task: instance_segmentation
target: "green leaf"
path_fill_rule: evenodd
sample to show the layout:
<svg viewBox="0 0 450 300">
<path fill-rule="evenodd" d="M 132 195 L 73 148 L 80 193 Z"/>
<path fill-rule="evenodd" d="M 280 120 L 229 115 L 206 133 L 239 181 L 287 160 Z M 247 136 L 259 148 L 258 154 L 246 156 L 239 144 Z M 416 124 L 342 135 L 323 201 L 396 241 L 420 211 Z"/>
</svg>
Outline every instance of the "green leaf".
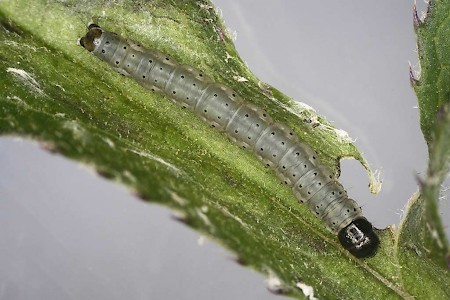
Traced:
<svg viewBox="0 0 450 300">
<path fill-rule="evenodd" d="M 419 271 L 403 270 L 394 245 L 393 233 L 388 230 L 380 232 L 382 248 L 376 257 L 365 260 L 355 259 L 342 249 L 337 240 L 307 208 L 299 204 L 289 189 L 280 183 L 272 171 L 264 168 L 251 153 L 241 150 L 221 134 L 211 129 L 191 112 L 180 109 L 165 97 L 149 92 L 130 79 L 123 78 L 76 44 L 76 40 L 85 34 L 87 22 L 93 17 L 104 28 L 171 55 L 180 63 L 192 65 L 204 71 L 216 81 L 230 86 L 245 99 L 267 110 L 274 120 L 286 124 L 318 152 L 322 161 L 338 173 L 340 158 L 355 157 L 368 171 L 372 190 L 376 191 L 379 187 L 365 160 L 341 130 L 336 129 L 307 106 L 293 101 L 272 87 L 260 82 L 247 68 L 237 54 L 222 22 L 209 1 L 114 1 L 32 1 L 0 1 L 0 82 L 6 88 L 0 89 L 0 133 L 26 136 L 41 141 L 51 150 L 93 166 L 101 175 L 122 182 L 141 198 L 166 205 L 179 212 L 179 218 L 188 225 L 213 237 L 237 253 L 239 261 L 266 274 L 278 277 L 283 284 L 281 291 L 298 297 L 302 294 L 299 282 L 312 286 L 317 297 L 324 298 L 356 299 L 367 298 L 408 298 L 419 293 L 404 282 L 412 282 L 419 274 L 430 295 L 439 298 L 448 294 L 448 287 L 442 283 L 449 276 L 440 268 L 432 276 Z M 412 256 L 408 263 L 418 265 L 428 263 L 427 258 Z"/>
<path fill-rule="evenodd" d="M 420 115 L 420 125 L 425 138 L 428 144 L 433 140 L 433 135 L 434 125 L 440 107 L 450 99 L 450 86 L 449 82 L 450 74 L 450 41 L 449 36 L 450 20 L 449 16 L 450 4 L 448 1 L 437 0 L 432 2 L 426 15 L 425 20 L 421 20 L 415 12 L 415 26 L 417 37 L 418 53 L 421 67 L 420 78 L 416 79 L 411 72 L 411 77 L 418 100 Z"/>
<path fill-rule="evenodd" d="M 428 168 L 425 179 L 420 179 L 420 193 L 416 193 L 409 202 L 407 209 L 396 236 L 398 249 L 399 262 L 404 266 L 402 273 L 406 275 L 405 286 L 416 295 L 426 298 L 430 289 L 434 289 L 436 285 L 429 285 L 421 280 L 424 276 L 435 279 L 444 288 L 441 297 L 446 298 L 450 297 L 449 280 L 449 264 L 450 260 L 449 247 L 439 212 L 438 202 L 442 183 L 447 177 L 450 161 L 450 42 L 450 3 L 446 1 L 433 1 L 429 8 L 424 20 L 420 20 L 415 11 L 415 25 L 417 36 L 421 73 L 420 80 L 416 79 L 411 72 L 411 80 L 419 101 L 421 127 L 429 148 L 429 159 Z M 420 258 L 417 262 L 414 258 Z M 416 276 L 408 277 L 412 274 Z"/>
</svg>

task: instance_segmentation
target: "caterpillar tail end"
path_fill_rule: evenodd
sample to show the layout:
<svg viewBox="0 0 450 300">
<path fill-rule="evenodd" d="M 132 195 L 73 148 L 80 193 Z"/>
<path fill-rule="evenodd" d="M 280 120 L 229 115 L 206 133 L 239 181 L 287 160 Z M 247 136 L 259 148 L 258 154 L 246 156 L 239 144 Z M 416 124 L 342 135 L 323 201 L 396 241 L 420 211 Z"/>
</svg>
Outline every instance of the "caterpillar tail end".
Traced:
<svg viewBox="0 0 450 300">
<path fill-rule="evenodd" d="M 343 247 L 353 255 L 358 258 L 364 258 L 371 257 L 375 255 L 379 247 L 380 241 L 378 237 L 375 233 L 372 224 L 364 218 L 359 218 L 354 220 L 348 225 L 344 228 L 339 231 L 338 236 L 340 242 Z"/>
<path fill-rule="evenodd" d="M 99 38 L 102 34 L 102 29 L 96 24 L 93 23 L 88 26 L 88 31 L 86 35 L 78 40 L 79 45 L 80 45 L 86 49 L 91 52 L 94 51 L 95 47 L 95 40 Z"/>
</svg>

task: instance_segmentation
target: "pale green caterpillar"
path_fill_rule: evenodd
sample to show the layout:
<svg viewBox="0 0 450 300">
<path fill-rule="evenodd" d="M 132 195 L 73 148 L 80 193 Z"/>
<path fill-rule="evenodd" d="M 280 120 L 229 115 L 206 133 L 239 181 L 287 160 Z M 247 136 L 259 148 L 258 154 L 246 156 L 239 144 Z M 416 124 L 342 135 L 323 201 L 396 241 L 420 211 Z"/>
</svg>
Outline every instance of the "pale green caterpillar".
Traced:
<svg viewBox="0 0 450 300">
<path fill-rule="evenodd" d="M 160 92 L 182 107 L 190 109 L 213 127 L 223 132 L 237 145 L 254 153 L 266 166 L 274 169 L 281 180 L 290 187 L 299 201 L 308 205 L 312 212 L 322 219 L 330 230 L 337 234 L 340 242 L 344 248 L 357 257 L 369 257 L 375 254 L 379 245 L 379 240 L 371 224 L 363 216 L 360 208 L 354 200 L 348 198 L 347 194 L 330 169 L 321 163 L 311 147 L 298 139 L 292 130 L 283 125 L 274 123 L 265 111 L 243 101 L 239 95 L 227 86 L 212 82 L 209 78 L 193 67 L 181 65 L 168 56 L 158 51 L 147 49 L 114 33 L 104 30 L 95 24 L 90 24 L 88 34 L 79 40 L 82 46 L 123 75 L 131 77 L 149 90 Z"/>
</svg>

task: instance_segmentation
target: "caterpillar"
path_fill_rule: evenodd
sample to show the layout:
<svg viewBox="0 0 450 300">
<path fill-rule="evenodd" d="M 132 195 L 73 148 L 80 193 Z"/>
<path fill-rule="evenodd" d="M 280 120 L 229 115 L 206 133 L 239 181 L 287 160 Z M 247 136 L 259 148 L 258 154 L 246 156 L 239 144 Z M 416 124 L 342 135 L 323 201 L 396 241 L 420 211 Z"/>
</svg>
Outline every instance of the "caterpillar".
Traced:
<svg viewBox="0 0 450 300">
<path fill-rule="evenodd" d="M 162 93 L 175 103 L 194 112 L 213 127 L 225 133 L 229 139 L 242 148 L 251 151 L 268 167 L 274 170 L 283 183 L 291 187 L 294 194 L 299 201 L 308 205 L 312 212 L 322 219 L 328 228 L 337 235 L 341 245 L 355 257 L 362 258 L 374 256 L 380 243 L 371 223 L 364 217 L 360 208 L 355 201 L 349 198 L 343 187 L 337 180 L 331 170 L 321 163 L 315 151 L 308 145 L 300 140 L 291 129 L 282 124 L 273 122 L 269 115 L 259 107 L 245 102 L 236 92 L 227 86 L 213 81 L 194 67 L 179 64 L 169 56 L 159 51 L 145 48 L 141 45 L 103 29 L 95 24 L 90 24 L 86 35 L 79 39 L 79 44 L 101 60 L 106 62 L 115 70 L 121 74 L 133 78 L 145 88 Z"/>
</svg>

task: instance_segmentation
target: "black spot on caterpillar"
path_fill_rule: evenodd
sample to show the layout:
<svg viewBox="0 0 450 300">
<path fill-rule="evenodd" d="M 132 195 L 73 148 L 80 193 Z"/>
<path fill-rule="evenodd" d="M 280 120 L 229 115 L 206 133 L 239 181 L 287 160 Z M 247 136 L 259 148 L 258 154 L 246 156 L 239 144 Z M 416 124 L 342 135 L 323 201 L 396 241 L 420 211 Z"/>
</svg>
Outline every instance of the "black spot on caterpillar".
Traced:
<svg viewBox="0 0 450 300">
<path fill-rule="evenodd" d="M 114 33 L 104 30 L 95 24 L 91 24 L 86 35 L 79 40 L 80 45 L 108 64 L 119 73 L 133 78 L 144 87 L 152 91 L 159 91 L 181 107 L 190 109 L 213 127 L 223 132 L 237 145 L 252 152 L 268 167 L 272 168 L 283 183 L 291 187 L 294 194 L 301 203 L 306 203 L 315 215 L 321 218 L 332 232 L 336 233 L 342 246 L 356 257 L 369 257 L 375 254 L 379 245 L 379 240 L 373 229 L 373 225 L 363 217 L 361 209 L 354 200 L 348 198 L 347 193 L 329 168 L 322 164 L 313 149 L 305 143 L 299 140 L 292 130 L 281 124 L 274 123 L 267 113 L 258 107 L 247 103 L 232 89 L 222 84 L 212 82 L 206 75 L 191 66 L 181 65 L 168 56 L 156 50 L 147 49 Z"/>
</svg>

